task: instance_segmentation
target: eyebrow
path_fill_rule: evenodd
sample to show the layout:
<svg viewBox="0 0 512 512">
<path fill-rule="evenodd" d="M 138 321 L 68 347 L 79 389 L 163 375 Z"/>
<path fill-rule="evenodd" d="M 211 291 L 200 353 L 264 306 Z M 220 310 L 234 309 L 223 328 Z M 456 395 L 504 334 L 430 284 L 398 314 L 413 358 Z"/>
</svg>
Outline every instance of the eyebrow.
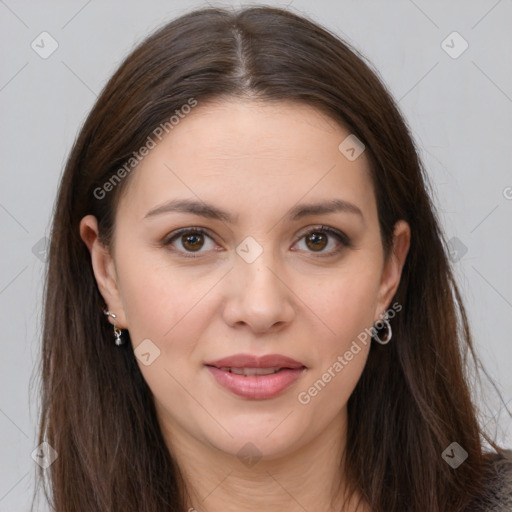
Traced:
<svg viewBox="0 0 512 512">
<path fill-rule="evenodd" d="M 147 218 L 158 215 L 171 212 L 178 212 L 189 213 L 208 218 L 223 221 L 229 223 L 234 223 L 238 220 L 238 215 L 234 215 L 211 204 L 200 201 L 185 199 L 174 199 L 160 206 L 154 208 L 147 213 L 144 218 Z M 353 204 L 344 200 L 338 199 L 331 200 L 322 202 L 296 205 L 287 213 L 286 217 L 291 220 L 298 220 L 307 216 L 343 212 L 358 215 L 364 221 L 364 216 L 360 208 Z"/>
</svg>

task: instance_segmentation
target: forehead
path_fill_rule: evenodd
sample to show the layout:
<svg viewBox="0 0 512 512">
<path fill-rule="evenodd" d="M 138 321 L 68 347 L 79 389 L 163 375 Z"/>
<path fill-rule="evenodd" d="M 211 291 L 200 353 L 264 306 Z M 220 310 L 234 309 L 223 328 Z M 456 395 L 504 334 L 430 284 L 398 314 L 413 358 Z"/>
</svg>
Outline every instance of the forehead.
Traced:
<svg viewBox="0 0 512 512">
<path fill-rule="evenodd" d="M 169 150 L 180 148 L 206 157 L 210 160 L 244 158 L 267 158 L 275 160 L 280 158 L 301 160 L 306 156 L 308 160 L 315 159 L 330 146 L 330 153 L 338 153 L 338 139 L 346 136 L 350 133 L 332 118 L 307 104 L 293 101 L 266 102 L 259 100 L 248 100 L 233 98 L 200 104 L 180 120 L 167 135 L 165 144 Z"/>
<path fill-rule="evenodd" d="M 265 102 L 252 100 L 230 99 L 199 104 L 180 120 L 143 159 L 136 168 L 125 193 L 132 207 L 146 210 L 174 197 L 226 201 L 236 208 L 256 207 L 261 201 L 292 204 L 302 198 L 309 200 L 336 196 L 359 203 L 360 208 L 373 200 L 369 163 L 364 152 L 357 159 L 349 160 L 338 147 L 351 135 L 349 131 L 324 113 L 307 104 L 295 102 Z"/>
</svg>

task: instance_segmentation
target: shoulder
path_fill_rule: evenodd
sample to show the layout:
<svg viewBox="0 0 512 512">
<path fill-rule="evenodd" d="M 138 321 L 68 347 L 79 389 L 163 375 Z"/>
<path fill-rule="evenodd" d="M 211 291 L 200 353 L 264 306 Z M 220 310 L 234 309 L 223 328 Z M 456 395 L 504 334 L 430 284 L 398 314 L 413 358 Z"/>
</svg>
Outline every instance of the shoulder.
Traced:
<svg viewBox="0 0 512 512">
<path fill-rule="evenodd" d="M 471 507 L 467 509 L 467 512 L 512 512 L 512 450 L 502 450 L 501 453 L 489 453 L 485 455 L 488 463 L 488 469 L 484 481 L 484 485 L 481 493 L 477 500 L 473 502 Z"/>
</svg>

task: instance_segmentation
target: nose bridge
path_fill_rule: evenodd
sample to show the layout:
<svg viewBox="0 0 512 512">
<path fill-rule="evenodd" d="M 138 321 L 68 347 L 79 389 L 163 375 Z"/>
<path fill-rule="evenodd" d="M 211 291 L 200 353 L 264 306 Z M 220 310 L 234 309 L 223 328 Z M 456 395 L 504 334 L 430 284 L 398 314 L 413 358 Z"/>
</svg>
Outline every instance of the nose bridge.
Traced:
<svg viewBox="0 0 512 512">
<path fill-rule="evenodd" d="M 258 241 L 253 236 L 247 236 L 236 248 L 237 257 L 235 265 L 235 270 L 238 277 L 242 281 L 244 288 L 247 292 L 256 293 L 260 292 L 267 293 L 274 293 L 283 285 L 276 277 L 275 273 L 280 266 L 275 256 L 275 250 L 271 246 L 270 237 L 265 237 L 267 239 Z"/>
<path fill-rule="evenodd" d="M 231 323 L 242 322 L 250 325 L 256 330 L 265 330 L 277 323 L 285 323 L 290 321 L 293 315 L 292 295 L 290 291 L 284 284 L 286 278 L 279 276 L 282 271 L 282 267 L 270 242 L 270 237 L 261 243 L 251 236 L 243 240 L 236 248 L 236 257 L 231 279 L 235 281 L 230 295 L 229 319 Z"/>
</svg>

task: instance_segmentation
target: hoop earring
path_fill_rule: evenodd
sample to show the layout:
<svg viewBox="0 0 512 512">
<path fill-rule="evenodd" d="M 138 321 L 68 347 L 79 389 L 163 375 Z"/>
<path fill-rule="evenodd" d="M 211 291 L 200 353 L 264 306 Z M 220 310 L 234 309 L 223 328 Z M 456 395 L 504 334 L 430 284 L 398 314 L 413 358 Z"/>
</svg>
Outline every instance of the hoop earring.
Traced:
<svg viewBox="0 0 512 512">
<path fill-rule="evenodd" d="M 105 309 L 103 311 L 105 315 L 110 316 L 114 321 L 114 327 L 113 327 L 115 338 L 115 345 L 118 346 L 122 345 L 126 342 L 122 339 L 122 332 L 120 328 L 115 325 L 115 323 L 116 315 Z"/>
<path fill-rule="evenodd" d="M 392 337 L 392 329 L 389 321 L 386 315 L 382 320 L 378 320 L 374 325 L 373 330 L 372 339 L 376 341 L 380 344 L 383 345 L 388 344 Z M 385 327 L 386 327 L 386 334 L 384 338 L 385 339 L 380 338 L 377 334 L 377 330 L 374 326 L 380 322 L 383 322 Z"/>
</svg>

